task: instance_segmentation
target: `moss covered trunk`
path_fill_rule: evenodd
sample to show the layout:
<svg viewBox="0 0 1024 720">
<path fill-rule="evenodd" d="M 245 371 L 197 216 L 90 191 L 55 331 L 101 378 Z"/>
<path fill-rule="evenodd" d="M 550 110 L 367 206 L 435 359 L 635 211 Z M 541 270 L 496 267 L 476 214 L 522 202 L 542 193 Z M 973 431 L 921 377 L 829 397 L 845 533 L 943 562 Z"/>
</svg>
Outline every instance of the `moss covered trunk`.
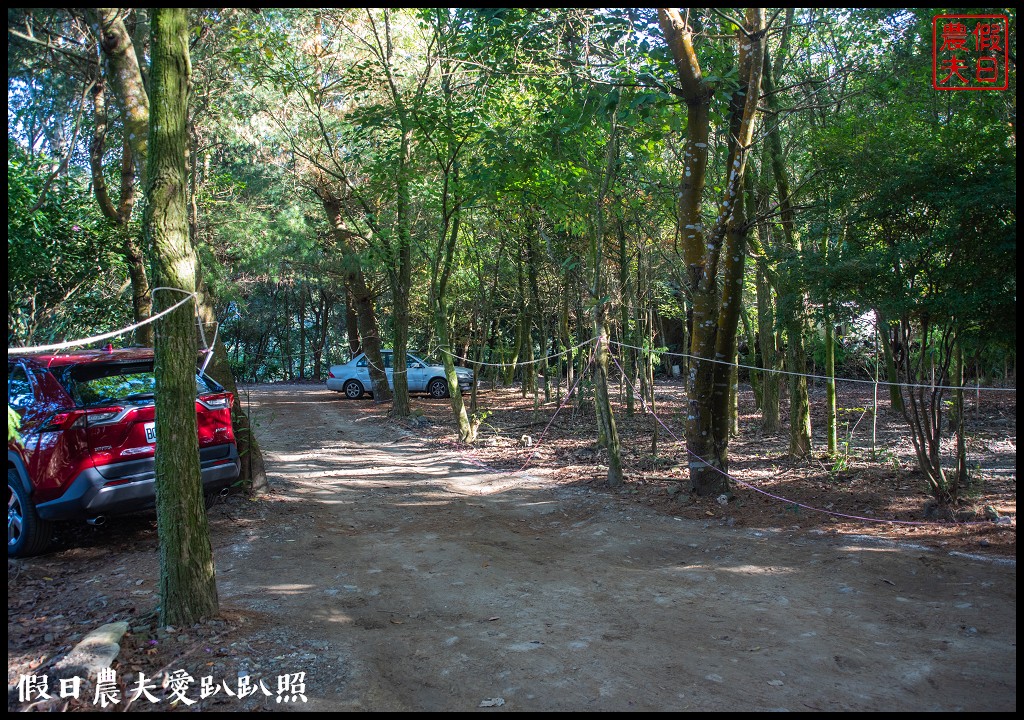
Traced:
<svg viewBox="0 0 1024 720">
<path fill-rule="evenodd" d="M 190 303 L 158 320 L 156 328 L 155 363 L 156 389 L 156 506 L 160 544 L 160 625 L 187 626 L 218 612 L 214 564 L 201 481 L 196 412 L 196 354 L 194 305 Z M 196 259 L 189 239 L 186 200 L 187 104 L 190 67 L 186 10 L 161 8 L 153 11 L 151 83 L 153 107 L 149 141 L 147 204 L 144 229 L 154 248 L 154 274 L 159 284 L 193 294 L 196 289 Z M 170 306 L 180 298 L 166 292 L 159 298 L 161 305 Z"/>
</svg>

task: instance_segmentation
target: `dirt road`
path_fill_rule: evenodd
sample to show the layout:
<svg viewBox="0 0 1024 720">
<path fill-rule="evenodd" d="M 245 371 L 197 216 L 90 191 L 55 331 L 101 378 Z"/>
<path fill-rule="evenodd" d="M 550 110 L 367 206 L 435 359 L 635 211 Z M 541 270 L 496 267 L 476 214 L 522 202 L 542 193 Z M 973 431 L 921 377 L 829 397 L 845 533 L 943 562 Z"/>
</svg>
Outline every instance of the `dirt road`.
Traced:
<svg viewBox="0 0 1024 720">
<path fill-rule="evenodd" d="M 541 471 L 509 476 L 484 473 L 452 454 L 429 453 L 413 434 L 381 423 L 369 401 L 355 402 L 307 385 L 253 390 L 252 404 L 276 495 L 261 524 L 215 538 L 222 605 L 252 614 L 265 640 L 303 650 L 279 656 L 277 672 L 307 671 L 309 710 L 469 710 L 484 706 L 516 711 L 587 710 L 1014 710 L 1016 706 L 1016 564 L 981 561 L 908 546 L 678 520 L 596 491 L 547 487 Z"/>
<path fill-rule="evenodd" d="M 115 667 L 126 699 L 139 680 L 181 670 L 193 678 L 191 710 L 285 709 L 276 700 L 280 675 L 305 672 L 305 701 L 286 704 L 293 710 L 458 711 L 489 707 L 496 711 L 731 710 L 1004 710 L 1016 709 L 1016 564 L 870 538 L 730 525 L 722 518 L 680 519 L 637 501 L 637 496 L 554 482 L 541 464 L 523 474 L 493 475 L 385 420 L 369 401 L 349 401 L 316 386 L 257 386 L 249 397 L 275 492 L 255 502 L 238 495 L 209 509 L 223 617 L 191 628 L 157 628 L 152 611 L 157 601 L 158 547 L 153 516 L 121 518 L 102 527 L 66 526 L 50 554 L 8 563 L 9 709 L 25 709 L 13 687 L 21 676 L 45 671 L 93 627 L 122 619 L 130 624 Z M 201 697 L 200 680 L 207 676 L 228 686 L 244 675 L 266 679 L 267 690 L 242 699 L 224 692 Z M 165 689 L 159 703 L 137 702 L 132 709 L 169 709 L 172 699 Z M 69 709 L 95 709 L 85 696 Z"/>
</svg>

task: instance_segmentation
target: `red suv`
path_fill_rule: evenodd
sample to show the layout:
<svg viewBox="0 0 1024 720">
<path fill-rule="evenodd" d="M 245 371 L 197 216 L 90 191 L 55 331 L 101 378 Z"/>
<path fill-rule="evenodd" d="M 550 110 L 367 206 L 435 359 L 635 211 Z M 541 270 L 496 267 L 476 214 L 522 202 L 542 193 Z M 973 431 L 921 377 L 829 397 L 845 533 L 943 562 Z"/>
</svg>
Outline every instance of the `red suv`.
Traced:
<svg viewBox="0 0 1024 720">
<path fill-rule="evenodd" d="M 8 554 L 15 557 L 37 554 L 46 549 L 51 535 L 50 521 L 79 518 L 95 522 L 108 516 L 146 509 L 155 503 L 154 452 L 155 448 L 154 359 L 152 348 L 113 349 L 87 350 L 67 355 L 8 355 L 8 404 L 21 415 L 21 443 L 8 442 Z M 230 414 L 232 395 L 205 374 L 197 373 L 196 409 L 203 484 L 205 492 L 219 490 L 237 479 L 240 467 Z"/>
</svg>

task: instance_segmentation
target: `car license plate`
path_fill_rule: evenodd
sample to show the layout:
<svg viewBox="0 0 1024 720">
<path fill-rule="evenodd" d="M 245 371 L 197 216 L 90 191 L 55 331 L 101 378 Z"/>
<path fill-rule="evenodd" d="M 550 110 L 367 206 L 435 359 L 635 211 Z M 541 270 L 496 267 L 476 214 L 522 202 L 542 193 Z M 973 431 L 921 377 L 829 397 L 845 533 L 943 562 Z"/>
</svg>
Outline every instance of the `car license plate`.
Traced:
<svg viewBox="0 0 1024 720">
<path fill-rule="evenodd" d="M 145 435 L 147 443 L 154 444 L 156 441 L 155 422 L 149 422 L 144 424 Z"/>
</svg>

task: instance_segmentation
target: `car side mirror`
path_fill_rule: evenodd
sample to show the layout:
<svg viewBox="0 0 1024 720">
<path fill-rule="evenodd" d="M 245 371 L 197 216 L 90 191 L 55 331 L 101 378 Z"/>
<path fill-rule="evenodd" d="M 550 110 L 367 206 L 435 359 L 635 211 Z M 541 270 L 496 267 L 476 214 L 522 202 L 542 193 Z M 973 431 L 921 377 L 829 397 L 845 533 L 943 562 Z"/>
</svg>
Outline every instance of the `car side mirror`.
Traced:
<svg viewBox="0 0 1024 720">
<path fill-rule="evenodd" d="M 423 369 L 424 367 L 425 366 L 421 363 L 415 363 L 413 366 L 414 369 Z"/>
</svg>

